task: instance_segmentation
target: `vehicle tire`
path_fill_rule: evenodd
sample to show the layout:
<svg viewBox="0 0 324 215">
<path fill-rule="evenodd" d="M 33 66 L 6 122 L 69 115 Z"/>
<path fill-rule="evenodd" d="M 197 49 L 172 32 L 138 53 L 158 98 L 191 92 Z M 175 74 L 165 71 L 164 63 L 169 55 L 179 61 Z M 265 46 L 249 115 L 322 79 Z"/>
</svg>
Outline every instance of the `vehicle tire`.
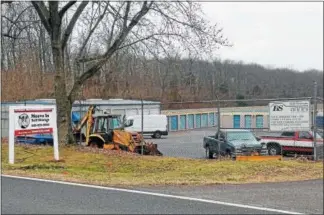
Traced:
<svg viewBox="0 0 324 215">
<path fill-rule="evenodd" d="M 99 148 L 98 144 L 96 142 L 92 141 L 90 141 L 88 146 L 92 148 Z"/>
<path fill-rule="evenodd" d="M 92 140 L 90 141 L 88 146 L 93 148 L 97 148 L 102 149 L 103 147 L 103 145 L 104 143 L 100 141 L 94 140 Z"/>
<path fill-rule="evenodd" d="M 226 154 L 225 155 L 226 159 L 233 159 L 233 156 L 230 150 L 226 150 Z"/>
<path fill-rule="evenodd" d="M 209 159 L 213 159 L 213 153 L 211 152 L 210 151 L 209 147 L 206 147 L 206 157 Z"/>
<path fill-rule="evenodd" d="M 269 144 L 267 148 L 268 150 L 268 155 L 280 155 L 281 153 L 281 149 L 279 145 L 273 144 Z"/>
<path fill-rule="evenodd" d="M 160 139 L 161 137 L 161 132 L 157 131 L 154 133 L 154 138 Z"/>
</svg>

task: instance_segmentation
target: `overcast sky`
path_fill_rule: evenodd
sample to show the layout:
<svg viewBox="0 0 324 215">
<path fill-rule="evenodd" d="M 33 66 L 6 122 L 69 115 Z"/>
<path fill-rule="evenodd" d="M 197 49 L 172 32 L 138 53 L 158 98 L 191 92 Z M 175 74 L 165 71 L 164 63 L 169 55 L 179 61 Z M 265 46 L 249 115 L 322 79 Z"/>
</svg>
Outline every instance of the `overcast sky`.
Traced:
<svg viewBox="0 0 324 215">
<path fill-rule="evenodd" d="M 247 63 L 254 62 L 265 66 L 282 67 L 286 67 L 299 70 L 304 70 L 312 68 L 323 70 L 323 2 L 223 2 L 202 2 L 203 8 L 205 13 L 211 21 L 219 23 L 224 29 L 224 34 L 235 46 L 231 48 L 222 48 L 218 50 L 219 58 L 224 59 L 240 60 Z"/>
</svg>

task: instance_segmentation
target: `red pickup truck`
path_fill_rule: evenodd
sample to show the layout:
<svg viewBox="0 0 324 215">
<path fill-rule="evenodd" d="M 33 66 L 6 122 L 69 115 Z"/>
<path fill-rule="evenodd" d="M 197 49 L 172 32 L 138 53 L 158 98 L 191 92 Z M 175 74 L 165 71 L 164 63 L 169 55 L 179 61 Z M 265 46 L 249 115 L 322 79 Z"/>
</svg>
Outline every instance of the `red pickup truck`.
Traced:
<svg viewBox="0 0 324 215">
<path fill-rule="evenodd" d="M 260 141 L 258 142 L 266 144 L 269 154 L 270 155 L 278 155 L 282 154 L 284 155 L 290 153 L 305 154 L 313 154 L 313 132 L 311 131 L 284 131 L 286 132 L 282 132 L 280 136 L 261 136 L 259 137 Z M 323 137 L 321 137 L 318 133 L 316 136 L 316 142 L 317 146 L 323 145 Z"/>
</svg>

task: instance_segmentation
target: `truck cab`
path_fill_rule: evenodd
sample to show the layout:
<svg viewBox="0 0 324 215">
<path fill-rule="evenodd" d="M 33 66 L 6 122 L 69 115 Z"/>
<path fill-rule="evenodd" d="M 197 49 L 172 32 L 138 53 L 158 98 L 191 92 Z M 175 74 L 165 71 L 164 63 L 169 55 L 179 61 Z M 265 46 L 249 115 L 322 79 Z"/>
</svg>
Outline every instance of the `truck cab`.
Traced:
<svg viewBox="0 0 324 215">
<path fill-rule="evenodd" d="M 267 145 L 268 150 L 270 155 L 275 155 L 292 153 L 299 154 L 306 154 L 304 155 L 312 154 L 314 149 L 314 141 L 313 132 L 311 131 L 284 131 L 278 136 L 261 136 L 261 142 Z M 323 144 L 323 137 L 318 134 L 316 134 L 316 141 L 318 146 L 324 145 Z"/>
<path fill-rule="evenodd" d="M 238 155 L 250 155 L 253 153 L 257 153 L 263 155 L 267 153 L 266 147 L 262 145 L 250 130 L 240 129 L 221 129 L 220 132 L 215 134 L 216 135 L 204 137 L 203 142 L 203 146 L 205 149 L 207 158 L 213 158 L 219 154 L 223 156 L 230 156 L 234 158 Z"/>
</svg>

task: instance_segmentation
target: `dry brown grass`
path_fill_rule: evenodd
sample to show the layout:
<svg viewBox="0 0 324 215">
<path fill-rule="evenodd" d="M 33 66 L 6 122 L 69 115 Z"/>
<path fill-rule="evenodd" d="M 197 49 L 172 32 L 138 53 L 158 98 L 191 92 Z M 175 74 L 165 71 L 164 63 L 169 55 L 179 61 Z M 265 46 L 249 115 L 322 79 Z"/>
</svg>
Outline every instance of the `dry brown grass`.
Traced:
<svg viewBox="0 0 324 215">
<path fill-rule="evenodd" d="M 49 147 L 26 146 L 16 145 L 15 158 L 16 163 L 13 165 L 8 165 L 8 144 L 2 144 L 2 174 L 17 175 L 75 182 L 87 183 L 101 185 L 115 185 L 124 186 L 147 185 L 195 185 L 218 184 L 236 184 L 240 183 L 292 181 L 314 179 L 323 179 L 323 162 L 299 161 L 295 160 L 285 161 L 249 162 L 238 162 L 227 160 L 222 161 L 208 160 L 200 160 L 179 158 L 144 156 L 144 157 L 134 154 L 101 150 L 91 151 L 83 148 L 75 147 L 61 147 L 60 152 L 61 162 L 53 162 L 53 149 Z"/>
</svg>

